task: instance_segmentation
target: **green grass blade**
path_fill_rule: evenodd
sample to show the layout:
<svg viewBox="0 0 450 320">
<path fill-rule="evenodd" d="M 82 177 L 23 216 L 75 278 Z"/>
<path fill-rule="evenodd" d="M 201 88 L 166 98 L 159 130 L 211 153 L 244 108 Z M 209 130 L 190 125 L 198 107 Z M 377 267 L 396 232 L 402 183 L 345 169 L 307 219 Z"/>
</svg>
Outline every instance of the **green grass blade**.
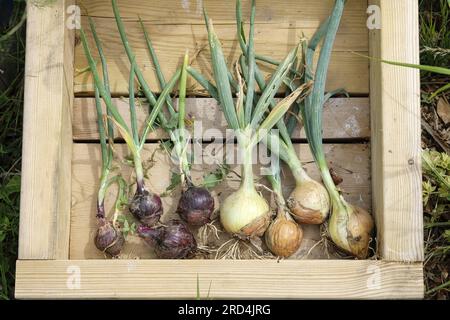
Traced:
<svg viewBox="0 0 450 320">
<path fill-rule="evenodd" d="M 450 90 L 450 83 L 446 85 L 435 91 L 430 97 L 430 99 L 433 99 L 438 95 L 448 90 Z"/>
</svg>

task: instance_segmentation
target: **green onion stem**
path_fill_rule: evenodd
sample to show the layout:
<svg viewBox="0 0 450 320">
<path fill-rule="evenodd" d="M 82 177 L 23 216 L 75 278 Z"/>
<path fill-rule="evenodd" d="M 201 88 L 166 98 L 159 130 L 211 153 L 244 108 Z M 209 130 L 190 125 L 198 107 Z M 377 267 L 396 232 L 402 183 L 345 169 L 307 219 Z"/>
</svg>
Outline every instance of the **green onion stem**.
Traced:
<svg viewBox="0 0 450 320">
<path fill-rule="evenodd" d="M 213 84 L 209 81 L 200 73 L 197 70 L 190 66 L 187 67 L 187 72 L 207 91 L 212 97 L 218 101 L 220 101 L 217 89 L 214 84 Z"/>
<path fill-rule="evenodd" d="M 179 100 L 178 104 L 179 108 L 178 119 L 179 120 L 178 127 L 180 139 L 177 143 L 181 143 L 181 154 L 179 158 L 181 163 L 182 177 L 182 182 L 186 179 L 190 182 L 190 173 L 189 162 L 187 156 L 187 148 L 189 141 L 187 141 L 185 134 L 185 114 L 186 96 L 187 74 L 187 67 L 189 63 L 189 56 L 187 50 L 184 58 L 179 85 Z"/>
<path fill-rule="evenodd" d="M 135 79 L 135 64 L 134 60 L 131 64 L 131 68 L 129 80 L 129 99 L 130 117 L 133 140 L 136 145 L 139 145 L 139 138 L 137 125 L 137 121 L 135 103 L 134 81 Z"/>
<path fill-rule="evenodd" d="M 256 9 L 255 0 L 252 1 L 249 37 L 246 56 L 247 60 L 248 73 L 247 74 L 247 91 L 245 107 L 245 124 L 250 124 L 250 119 L 252 114 L 253 100 L 255 85 L 255 67 L 254 42 L 254 29 L 255 15 Z"/>
<path fill-rule="evenodd" d="M 305 129 L 311 150 L 322 175 L 323 181 L 335 205 L 340 203 L 340 196 L 329 172 L 322 143 L 322 116 L 324 100 L 326 77 L 334 42 L 343 12 L 345 3 L 345 0 L 336 0 L 332 15 L 325 28 L 322 27 L 316 34 L 310 42 L 306 60 L 306 64 L 307 68 L 306 75 L 307 80 L 312 77 L 310 73 L 312 64 L 312 59 L 315 48 L 322 37 L 322 33 L 326 33 L 322 48 L 320 54 L 315 76 L 314 86 L 311 95 L 307 97 L 305 105 L 302 111 L 303 117 L 305 121 Z"/>
<path fill-rule="evenodd" d="M 160 65 L 159 60 L 153 46 L 151 39 L 148 34 L 148 33 L 140 16 L 139 17 L 139 21 L 144 34 L 148 50 L 153 63 L 158 81 L 159 81 L 160 89 L 163 90 L 166 85 L 166 81 Z M 166 103 L 171 114 L 171 117 L 175 115 L 172 99 L 169 95 L 166 99 Z"/>
<path fill-rule="evenodd" d="M 125 29 L 117 4 L 117 0 L 112 0 L 112 6 L 116 22 L 122 42 L 124 46 L 126 53 L 130 63 L 136 58 L 129 43 L 128 38 L 126 34 Z M 139 82 L 146 97 L 152 107 L 156 104 L 156 99 L 143 75 L 142 71 L 137 67 L 135 71 Z M 162 112 L 159 112 L 158 115 L 160 121 L 163 126 L 167 125 L 167 120 Z M 175 111 L 171 111 L 171 113 Z M 170 111 L 170 105 L 169 108 Z"/>
</svg>

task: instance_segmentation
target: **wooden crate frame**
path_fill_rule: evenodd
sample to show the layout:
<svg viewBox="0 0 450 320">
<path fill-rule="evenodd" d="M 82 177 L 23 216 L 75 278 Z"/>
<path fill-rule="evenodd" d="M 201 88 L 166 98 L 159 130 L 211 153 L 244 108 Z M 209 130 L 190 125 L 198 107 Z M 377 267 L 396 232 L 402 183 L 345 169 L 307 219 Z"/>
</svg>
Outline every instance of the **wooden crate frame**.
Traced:
<svg viewBox="0 0 450 320">
<path fill-rule="evenodd" d="M 69 241 L 71 194 L 71 150 L 72 146 L 71 113 L 74 97 L 73 88 L 74 32 L 66 28 L 67 8 L 73 1 L 59 0 L 52 7 L 38 8 L 29 2 L 28 9 L 23 157 L 19 252 L 16 275 L 16 298 L 194 298 L 199 274 L 201 294 L 205 296 L 211 281 L 215 298 L 423 298 L 423 229 L 421 195 L 421 171 L 419 73 L 415 70 L 390 66 L 372 60 L 370 70 L 373 210 L 377 225 L 380 260 L 348 261 L 340 260 L 226 261 L 202 260 L 69 260 Z M 368 2 L 380 6 L 382 14 L 382 29 L 369 31 L 371 55 L 387 59 L 415 63 L 419 62 L 418 3 L 410 0 L 378 0 Z M 80 274 L 79 282 L 73 282 L 73 274 Z"/>
</svg>

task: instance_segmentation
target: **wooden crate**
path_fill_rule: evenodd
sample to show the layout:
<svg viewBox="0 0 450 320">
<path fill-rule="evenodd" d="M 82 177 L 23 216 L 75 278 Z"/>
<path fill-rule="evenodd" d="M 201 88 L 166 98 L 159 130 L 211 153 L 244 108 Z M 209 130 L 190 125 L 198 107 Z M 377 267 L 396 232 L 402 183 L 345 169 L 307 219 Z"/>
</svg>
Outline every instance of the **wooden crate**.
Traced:
<svg viewBox="0 0 450 320">
<path fill-rule="evenodd" d="M 21 203 L 19 255 L 17 263 L 16 298 L 195 298 L 198 274 L 201 295 L 205 296 L 210 284 L 212 298 L 419 298 L 423 295 L 423 244 L 421 190 L 419 75 L 417 71 L 386 65 L 357 56 L 352 51 L 387 59 L 415 63 L 419 62 L 418 15 L 417 1 L 408 0 L 349 0 L 335 46 L 329 73 L 328 88 L 344 87 L 352 94 L 350 99 L 332 99 L 325 109 L 325 132 L 327 157 L 344 180 L 342 187 L 349 200 L 371 211 L 376 219 L 379 260 L 352 260 L 324 259 L 318 254 L 313 259 L 263 260 L 155 260 L 137 238 L 131 238 L 123 260 L 106 260 L 93 246 L 95 200 L 100 162 L 92 95 L 92 81 L 88 73 L 78 74 L 77 70 L 86 67 L 86 61 L 74 31 L 67 27 L 72 1 L 58 0 L 52 6 L 38 7 L 29 2 L 28 9 L 26 76 L 24 122 L 23 171 Z M 174 71 L 186 47 L 193 51 L 206 44 L 206 36 L 200 9 L 202 4 L 206 5 L 223 42 L 226 55 L 231 61 L 238 52 L 234 23 L 234 1 L 159 1 L 133 0 L 119 3 L 138 62 L 153 88 L 157 87 L 136 18 L 139 13 L 149 29 L 167 76 Z M 332 9 L 333 0 L 283 0 L 273 6 L 273 1 L 259 0 L 257 5 L 256 48 L 258 52 L 280 58 L 291 48 L 302 32 L 309 37 Z M 127 92 L 128 65 L 116 29 L 109 0 L 80 0 L 80 5 L 94 17 L 108 57 L 113 93 L 118 97 Z M 217 126 L 221 119 L 215 102 L 209 98 L 189 98 L 187 110 L 208 124 Z M 168 186 L 169 164 L 162 154 L 156 153 L 156 164 L 150 171 L 149 185 L 161 192 Z M 298 149 L 309 173 L 318 178 L 308 147 L 302 143 L 303 133 L 297 131 Z M 381 29 L 368 30 L 366 10 L 370 4 L 381 7 Z M 309 250 L 318 240 L 318 227 L 307 227 L 301 251 Z M 207 50 L 199 55 L 195 66 L 210 73 Z M 226 182 L 215 191 L 224 194 L 236 187 L 235 182 Z M 166 220 L 174 208 L 169 199 L 165 198 Z M 284 187 L 287 193 L 292 187 L 292 179 L 286 176 Z M 147 157 L 157 148 L 154 142 L 146 146 Z M 117 98 L 121 112 L 126 113 L 126 103 Z M 118 154 L 125 154 L 125 145 L 117 145 Z M 199 178 L 204 167 L 195 169 L 194 176 Z M 244 11 L 248 13 L 249 1 L 244 1 Z M 157 132 L 151 139 L 162 137 Z M 87 25 L 84 15 L 81 24 Z"/>
</svg>

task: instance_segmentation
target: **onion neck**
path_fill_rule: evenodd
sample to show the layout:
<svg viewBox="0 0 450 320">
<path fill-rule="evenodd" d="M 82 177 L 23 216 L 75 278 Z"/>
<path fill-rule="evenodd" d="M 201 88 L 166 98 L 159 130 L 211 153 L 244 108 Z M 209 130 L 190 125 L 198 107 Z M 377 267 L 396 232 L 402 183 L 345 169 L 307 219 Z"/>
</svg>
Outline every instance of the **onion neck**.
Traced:
<svg viewBox="0 0 450 320">
<path fill-rule="evenodd" d="M 330 198 L 332 202 L 332 207 L 334 207 L 338 206 L 340 211 L 341 210 L 346 208 L 345 204 L 343 203 L 343 199 L 340 194 L 333 180 L 328 167 L 325 159 L 318 159 L 317 161 L 322 178 L 324 184 L 330 196 Z"/>
<path fill-rule="evenodd" d="M 287 163 L 290 168 L 295 180 L 297 185 L 299 185 L 307 181 L 308 181 L 312 180 L 303 168 L 302 164 L 292 146 L 290 149 L 289 147 L 288 157 L 288 161 Z"/>
<path fill-rule="evenodd" d="M 97 217 L 101 218 L 101 217 L 105 218 L 105 212 L 104 201 L 106 192 L 108 185 L 108 183 L 109 169 L 105 168 L 103 170 L 102 168 L 102 173 L 100 179 L 100 186 L 98 191 L 97 200 Z"/>
<path fill-rule="evenodd" d="M 143 193 L 145 190 L 144 173 L 142 163 L 142 161 L 139 153 L 133 154 L 134 162 L 136 176 L 137 190 L 138 193 Z"/>
<path fill-rule="evenodd" d="M 255 190 L 254 182 L 253 177 L 253 160 L 252 149 L 253 149 L 251 145 L 247 145 L 241 149 L 242 155 L 243 164 L 242 165 L 242 176 L 241 189 L 248 190 Z"/>
</svg>

